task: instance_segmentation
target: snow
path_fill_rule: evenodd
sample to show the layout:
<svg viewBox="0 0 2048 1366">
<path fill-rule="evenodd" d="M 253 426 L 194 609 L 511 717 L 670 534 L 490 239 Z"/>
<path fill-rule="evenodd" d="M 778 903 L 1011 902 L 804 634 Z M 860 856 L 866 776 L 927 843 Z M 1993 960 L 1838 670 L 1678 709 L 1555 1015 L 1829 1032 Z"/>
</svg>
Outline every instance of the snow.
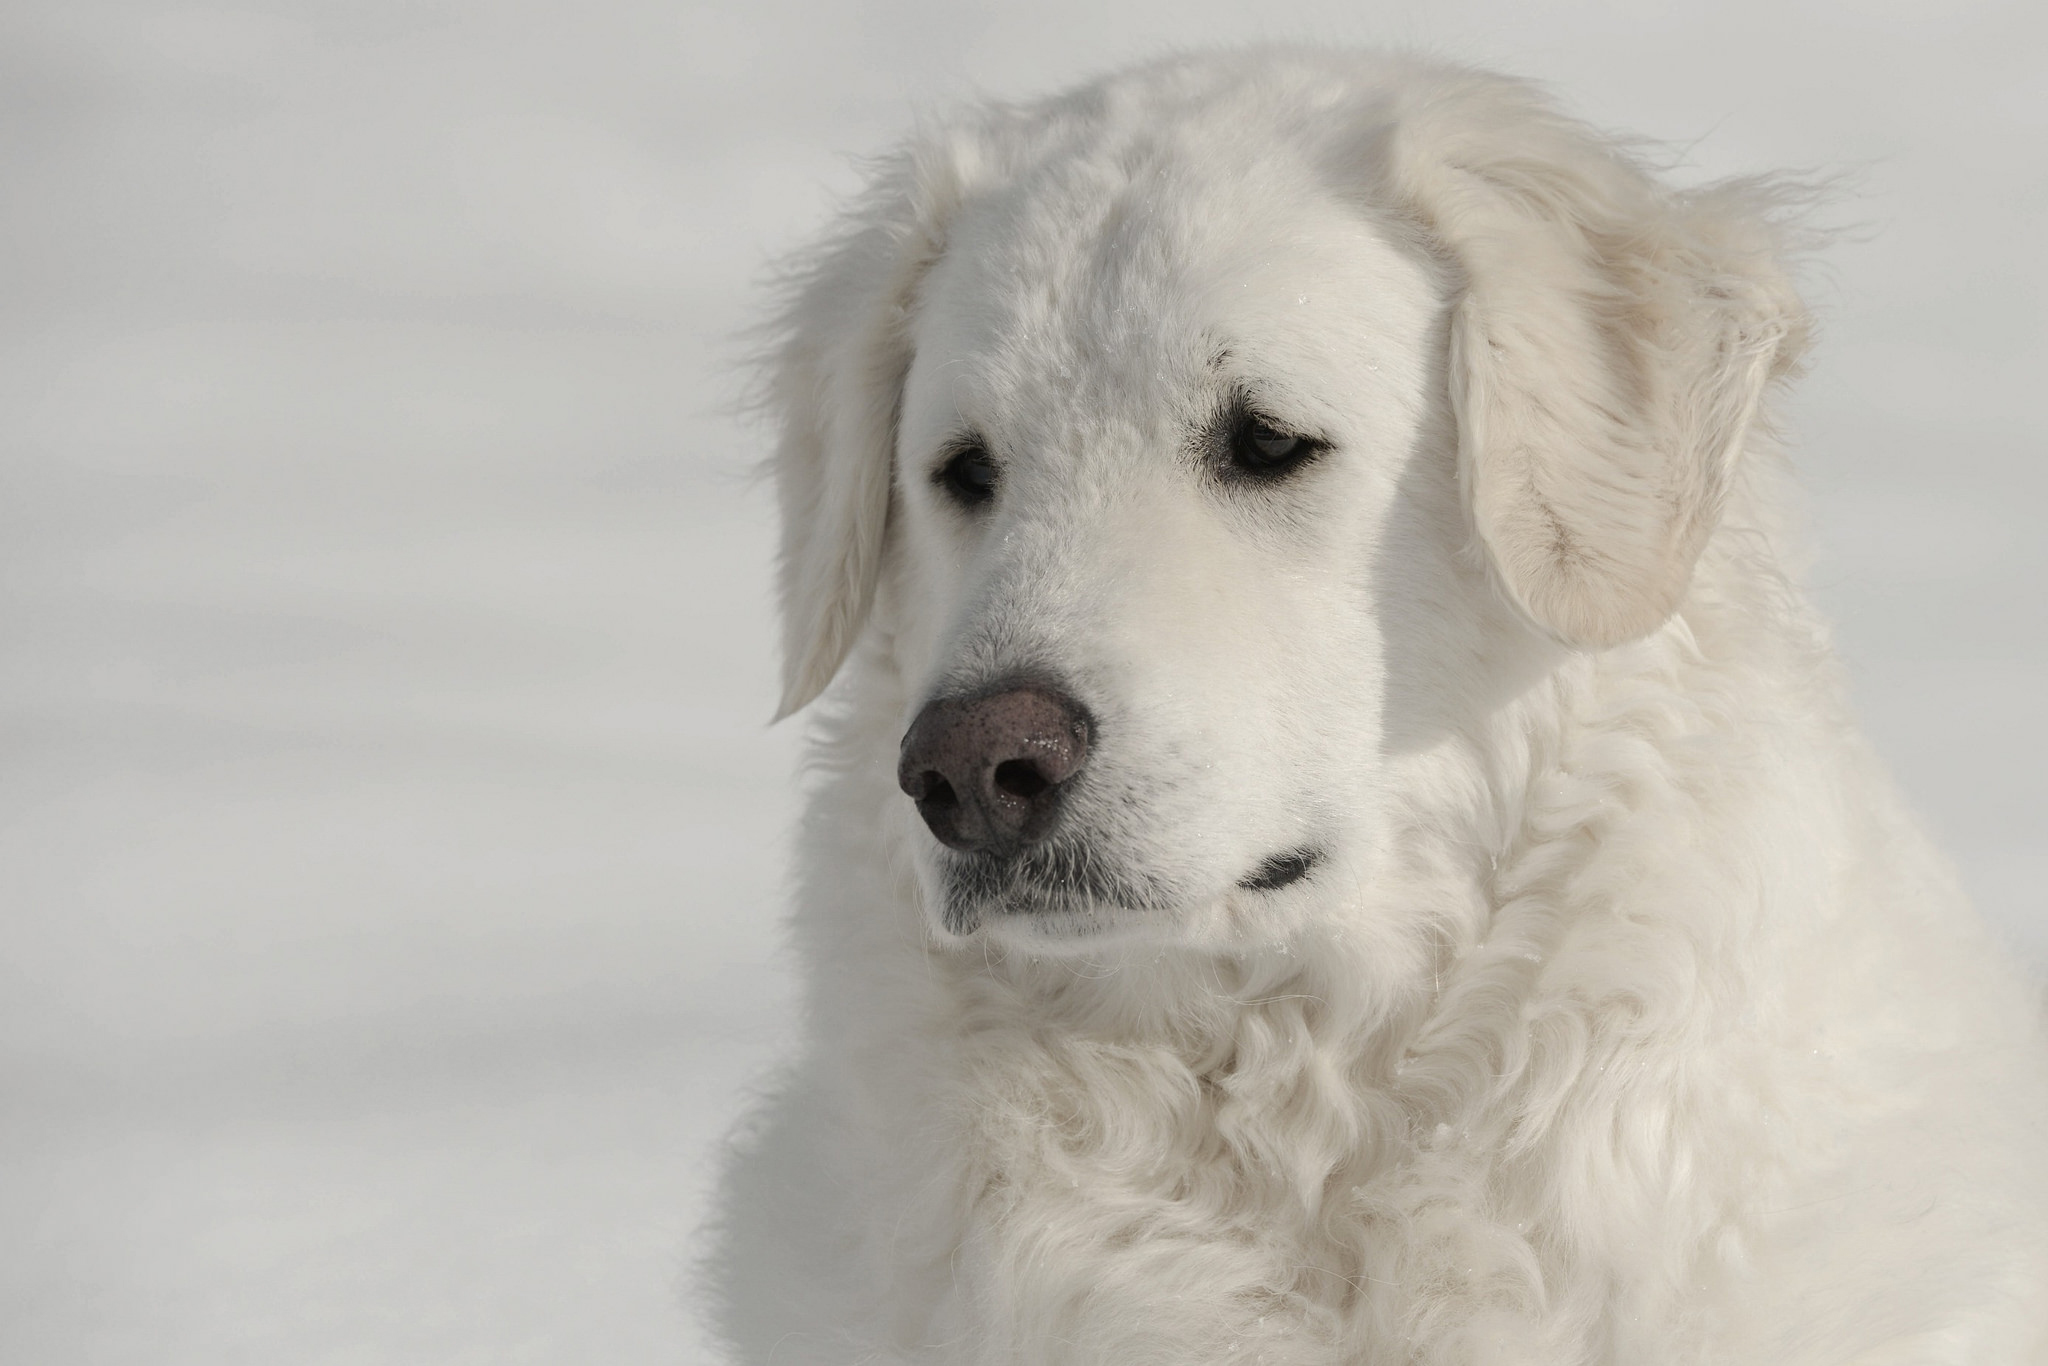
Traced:
<svg viewBox="0 0 2048 1366">
<path fill-rule="evenodd" d="M 914 110 L 982 90 L 1029 94 L 1163 45 L 1267 37 L 1413 43 L 1551 79 L 1588 118 L 1680 144 L 1693 176 L 1786 166 L 1854 171 L 1834 221 L 1857 224 L 1814 277 L 1823 348 L 1791 417 L 1822 552 L 1816 571 L 1871 728 L 1984 904 L 2029 954 L 2048 959 L 2048 721 L 2044 436 L 2048 88 L 2039 81 L 2048 23 L 2020 6 L 1537 6 L 1163 3 L 1013 5 L 373 2 L 199 6 L 34 0 L 0 16 L 0 413 L 0 736 L 0 1360 L 35 1364 L 709 1362 L 682 1293 L 718 1138 L 790 1036 L 791 986 L 776 953 L 780 855 L 793 809 L 794 735 L 773 728 L 769 502 L 749 478 L 761 438 L 730 417 L 734 357 L 768 261 L 803 240 Z"/>
</svg>

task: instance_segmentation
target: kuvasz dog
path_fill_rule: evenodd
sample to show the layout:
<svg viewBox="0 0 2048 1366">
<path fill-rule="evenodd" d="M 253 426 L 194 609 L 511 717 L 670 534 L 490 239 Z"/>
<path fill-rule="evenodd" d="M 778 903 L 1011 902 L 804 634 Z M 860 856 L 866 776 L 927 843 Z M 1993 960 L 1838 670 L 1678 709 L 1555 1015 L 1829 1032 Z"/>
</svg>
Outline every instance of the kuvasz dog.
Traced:
<svg viewBox="0 0 2048 1366">
<path fill-rule="evenodd" d="M 793 283 L 768 370 L 784 531 L 785 714 L 810 708 L 816 750 L 792 935 L 806 985 L 803 1052 L 734 1143 L 712 1268 L 721 1330 L 747 1363 L 1407 1364 L 2048 1362 L 2048 1074 L 2039 1011 L 1852 727 L 1824 631 L 1805 603 L 1766 406 L 1809 340 L 1765 183 L 1673 190 L 1522 82 L 1400 58 L 1277 51 L 1165 61 L 1032 105 L 988 105 L 926 128 L 890 159 Z"/>
</svg>

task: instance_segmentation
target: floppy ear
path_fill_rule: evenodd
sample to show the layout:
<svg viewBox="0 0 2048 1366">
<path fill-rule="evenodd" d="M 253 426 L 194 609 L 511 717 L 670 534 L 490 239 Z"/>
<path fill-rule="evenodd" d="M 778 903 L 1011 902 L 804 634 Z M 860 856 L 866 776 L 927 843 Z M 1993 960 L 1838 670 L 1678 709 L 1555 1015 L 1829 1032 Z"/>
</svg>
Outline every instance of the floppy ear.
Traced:
<svg viewBox="0 0 2048 1366">
<path fill-rule="evenodd" d="M 782 521 L 779 578 L 783 632 L 783 691 L 777 721 L 806 705 L 830 684 L 866 621 L 875 589 L 886 529 L 899 398 L 911 358 L 908 331 L 917 283 L 942 250 L 944 225 L 961 192 L 961 161 L 951 147 L 921 143 L 891 157 L 827 239 L 793 271 L 787 304 L 772 325 L 773 345 L 766 359 L 766 405 L 781 429 L 773 461 Z"/>
<path fill-rule="evenodd" d="M 1731 184 L 1683 194 L 1663 189 L 1600 137 L 1555 113 L 1531 87 L 1496 77 L 1457 77 L 1398 115 L 1384 143 L 1384 168 L 1394 192 L 1424 224 L 1464 277 L 1450 322 L 1450 393 L 1459 428 L 1461 478 L 1477 530 L 1507 595 L 1537 625 L 1572 646 L 1603 647 L 1641 637 L 1663 624 L 1685 597 L 1694 564 L 1720 515 L 1745 435 L 1768 383 L 1794 366 L 1806 336 L 1806 314 L 1781 270 L 1760 187 Z"/>
</svg>

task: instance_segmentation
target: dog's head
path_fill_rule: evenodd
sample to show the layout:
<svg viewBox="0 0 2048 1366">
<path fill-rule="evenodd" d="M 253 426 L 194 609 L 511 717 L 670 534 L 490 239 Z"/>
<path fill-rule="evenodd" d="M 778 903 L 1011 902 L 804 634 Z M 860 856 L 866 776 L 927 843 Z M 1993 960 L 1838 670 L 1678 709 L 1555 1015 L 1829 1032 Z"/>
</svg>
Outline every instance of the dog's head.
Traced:
<svg viewBox="0 0 2048 1366">
<path fill-rule="evenodd" d="M 1394 813 L 1437 799 L 1425 756 L 1458 743 L 1570 651 L 1608 648 L 1658 630 L 1682 603 L 1766 383 L 1793 363 L 1804 317 L 1740 193 L 1668 191 L 1517 82 L 1403 64 L 1281 55 L 1164 64 L 1035 108 L 992 110 L 924 136 L 891 162 L 799 284 L 772 372 L 784 524 L 785 714 L 825 689 L 864 629 L 881 630 L 909 691 L 895 761 L 935 930 L 1000 935 L 1044 950 L 1136 935 L 1183 943 L 1270 940 L 1355 893 L 1393 853 Z"/>
</svg>

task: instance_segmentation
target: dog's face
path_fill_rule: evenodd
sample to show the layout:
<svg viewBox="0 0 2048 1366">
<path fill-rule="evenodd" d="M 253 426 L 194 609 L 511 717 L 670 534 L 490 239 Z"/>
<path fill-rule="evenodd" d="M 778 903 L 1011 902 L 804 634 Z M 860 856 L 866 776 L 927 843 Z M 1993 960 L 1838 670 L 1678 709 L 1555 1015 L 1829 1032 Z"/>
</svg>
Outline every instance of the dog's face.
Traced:
<svg viewBox="0 0 2048 1366">
<path fill-rule="evenodd" d="M 1798 307 L 1742 214 L 1668 194 L 1517 86 L 1380 70 L 1282 69 L 1162 67 L 1108 94 L 995 119 L 911 149 L 817 262 L 789 313 L 778 365 L 789 710 L 818 693 L 871 625 L 903 685 L 896 812 L 937 934 L 990 936 L 1046 952 L 1131 940 L 1224 947 L 1282 942 L 1301 923 L 1360 903 L 1433 804 L 1473 806 L 1431 757 L 1464 743 L 1569 647 L 1604 648 L 1659 628 L 1682 598 L 1764 383 L 1796 350 Z"/>
<path fill-rule="evenodd" d="M 1026 690 L 1066 702 L 1080 727 L 1081 761 L 1040 792 L 971 791 L 987 768 L 1031 755 L 1034 723 L 1059 725 L 1059 704 L 988 723 L 973 711 L 950 725 L 979 730 L 946 770 L 951 799 L 1031 820 L 1025 797 L 1050 807 L 1022 840 L 961 837 L 941 821 L 915 842 L 927 902 L 951 933 L 977 929 L 1044 948 L 1136 934 L 1198 939 L 1274 936 L 1330 893 L 1354 889 L 1379 834 L 1390 613 L 1406 649 L 1485 582 L 1454 564 L 1462 540 L 1445 394 L 1442 285 L 1424 259 L 1290 166 L 1234 167 L 1225 184 L 1170 162 L 1116 184 L 1056 182 L 964 209 L 920 291 L 895 449 L 895 519 L 884 606 L 914 699 L 906 730 L 933 699 L 975 700 Z M 939 770 L 906 751 L 907 786 Z"/>
</svg>

